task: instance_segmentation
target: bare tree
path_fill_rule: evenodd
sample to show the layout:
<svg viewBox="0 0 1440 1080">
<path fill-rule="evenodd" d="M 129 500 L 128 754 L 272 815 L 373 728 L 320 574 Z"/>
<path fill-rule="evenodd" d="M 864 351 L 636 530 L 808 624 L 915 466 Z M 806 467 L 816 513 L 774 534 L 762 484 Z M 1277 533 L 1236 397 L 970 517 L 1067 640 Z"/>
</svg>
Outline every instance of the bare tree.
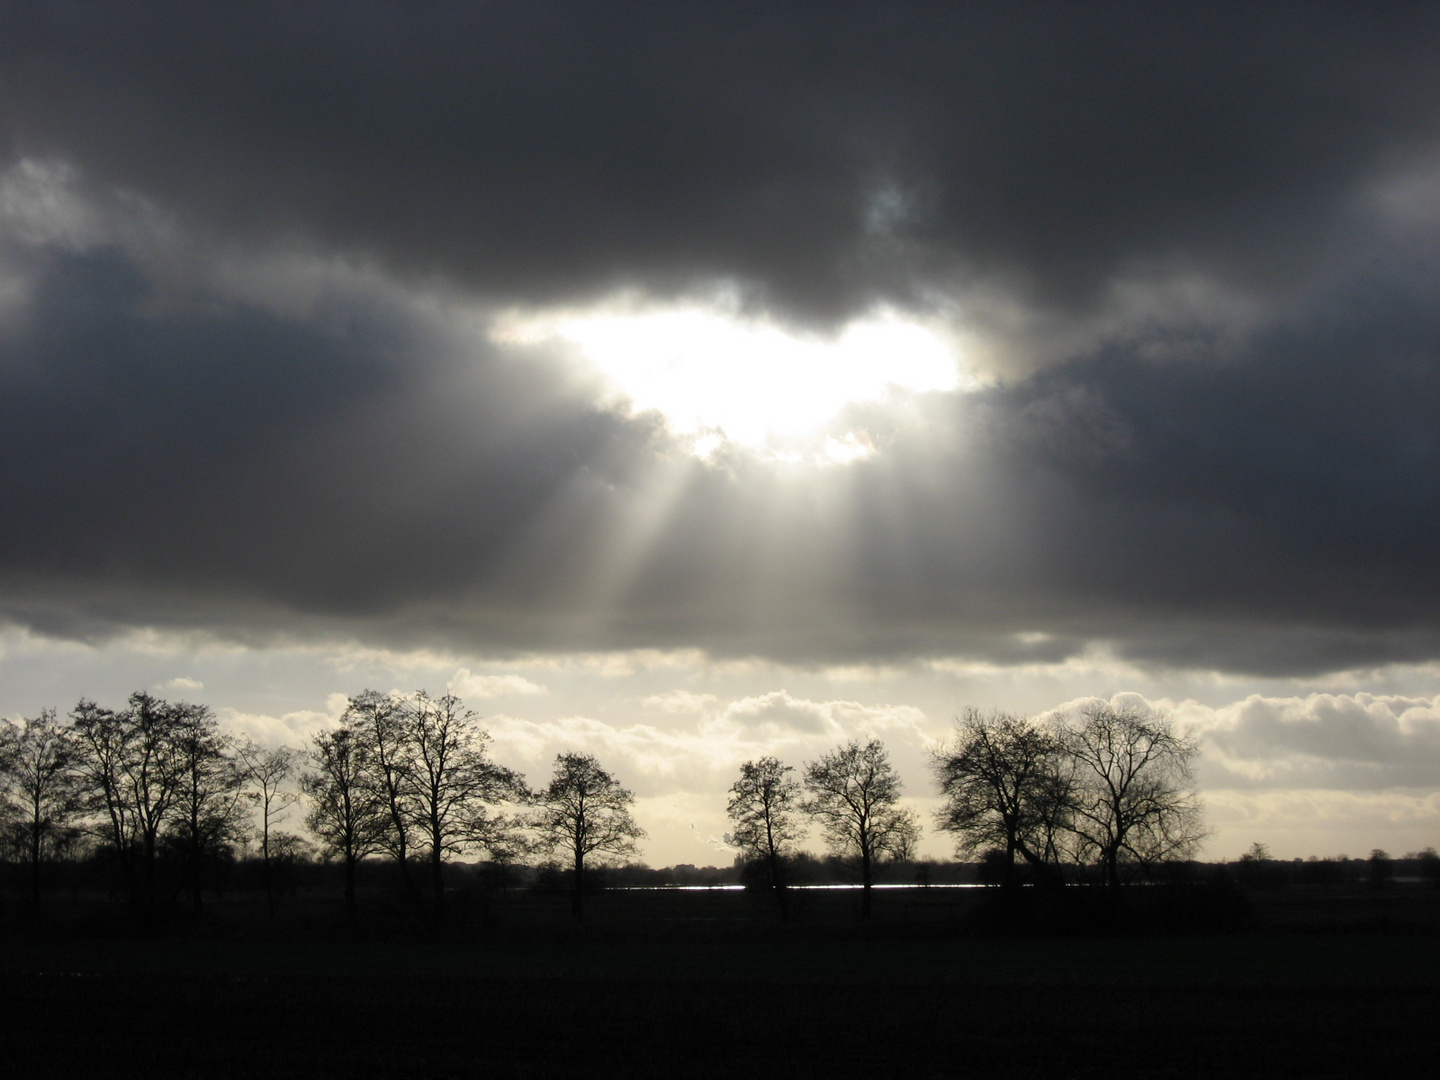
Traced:
<svg viewBox="0 0 1440 1080">
<path fill-rule="evenodd" d="M 55 710 L 43 710 L 39 717 L 24 719 L 17 725 L 5 720 L 0 728 L 0 799 L 14 822 L 18 850 L 29 871 L 29 906 L 34 913 L 41 909 L 41 873 L 45 860 L 55 857 L 73 831 L 72 824 L 83 806 L 75 772 L 76 746 L 70 729 L 57 721 Z"/>
<path fill-rule="evenodd" d="M 407 900 L 420 912 L 422 907 L 409 864 L 412 834 L 417 817 L 413 742 L 408 736 L 404 705 L 400 700 L 374 690 L 366 690 L 349 700 L 342 722 L 365 746 L 360 758 L 367 769 L 369 780 L 384 806 L 388 824 L 383 843 L 399 868 Z"/>
<path fill-rule="evenodd" d="M 1003 853 L 1003 884 L 1015 884 L 1017 856 L 1042 871 L 1055 871 L 1061 860 L 1061 840 L 1071 820 L 1072 782 L 1059 732 L 1025 717 L 998 712 L 987 715 L 969 707 L 958 722 L 953 740 L 934 751 L 930 763 L 945 804 L 936 812 L 936 828 L 957 834 L 957 854 L 970 855 L 992 850 Z"/>
<path fill-rule="evenodd" d="M 1069 719 L 1065 732 L 1066 749 L 1075 769 L 1072 829 L 1085 850 L 1099 862 L 1106 885 L 1117 887 L 1121 882 L 1121 866 L 1126 863 L 1147 866 L 1163 860 L 1189 857 L 1207 835 L 1203 825 L 1203 811 L 1195 786 L 1193 766 L 1200 749 L 1197 739 L 1178 731 L 1167 715 L 1136 706 L 1096 702 Z"/>
<path fill-rule="evenodd" d="M 205 861 L 220 854 L 224 844 L 241 836 L 244 776 L 231 750 L 231 740 L 220 732 L 214 714 L 207 706 L 179 703 L 171 707 L 174 714 L 174 750 L 177 778 L 174 815 L 169 832 L 181 852 L 186 869 L 186 880 L 193 910 L 199 912 L 202 906 L 202 889 Z"/>
<path fill-rule="evenodd" d="M 858 863 L 862 886 L 861 919 L 869 919 L 871 912 L 871 893 L 877 865 L 884 858 L 898 859 L 910 856 L 920 831 L 915 813 L 898 805 L 901 783 L 880 740 L 872 739 L 863 745 L 853 740 L 805 766 L 804 783 L 807 796 L 801 808 L 821 824 L 831 850 Z"/>
<path fill-rule="evenodd" d="M 534 809 L 528 821 L 538 835 L 538 847 L 548 851 L 563 850 L 570 856 L 573 870 L 572 908 L 576 919 L 583 918 L 584 875 L 586 858 L 594 854 L 623 858 L 637 854 L 636 841 L 646 835 L 629 813 L 635 797 L 605 771 L 593 755 L 570 752 L 556 755 L 554 773 L 548 785 L 532 796 Z"/>
<path fill-rule="evenodd" d="M 274 893 L 271 869 L 271 828 L 299 798 L 299 792 L 286 787 L 294 775 L 301 752 L 291 747 L 262 747 L 246 737 L 236 746 L 236 756 L 245 780 L 251 786 L 251 797 L 260 810 L 262 867 L 268 910 L 271 917 L 275 916 Z"/>
<path fill-rule="evenodd" d="M 87 699 L 82 699 L 71 713 L 72 731 L 77 741 L 77 772 L 83 800 L 84 811 L 101 817 L 93 831 L 114 856 L 121 875 L 133 886 L 134 880 L 133 864 L 138 828 L 135 816 L 124 793 L 121 759 L 127 748 L 124 725 L 117 714 Z"/>
<path fill-rule="evenodd" d="M 130 696 L 127 709 L 116 713 L 83 699 L 71 714 L 79 748 L 79 768 L 85 788 L 92 793 L 95 811 L 104 813 L 101 831 L 114 851 L 127 880 L 146 912 L 154 912 L 157 898 L 156 866 L 160 833 L 172 815 L 182 779 L 178 742 L 182 708 L 138 691 Z"/>
<path fill-rule="evenodd" d="M 436 923 L 443 923 L 445 914 L 443 872 L 444 858 L 470 848 L 509 851 L 520 824 L 511 817 L 490 811 L 494 804 L 523 798 L 524 786 L 520 776 L 488 759 L 486 749 L 491 737 L 478 724 L 478 716 L 452 694 L 432 699 L 423 690 L 405 701 L 401 713 L 403 734 L 408 746 L 405 756 L 416 838 L 428 856 Z"/>
<path fill-rule="evenodd" d="M 800 784 L 790 775 L 794 770 L 771 755 L 741 764 L 740 778 L 731 786 L 727 812 L 735 827 L 731 839 L 749 859 L 761 862 L 766 866 L 771 887 L 777 900 L 782 921 L 788 920 L 788 904 L 784 876 L 784 865 L 794 841 L 803 833 L 797 818 L 800 801 Z"/>
<path fill-rule="evenodd" d="M 388 808 L 382 795 L 371 782 L 371 770 L 366 759 L 369 743 L 351 726 L 343 725 L 338 729 L 322 732 L 314 736 L 308 758 L 311 769 L 300 776 L 300 788 L 311 804 L 305 823 L 327 851 L 340 857 L 344 874 L 344 897 L 346 916 L 352 923 L 356 914 L 356 867 L 363 858 L 383 849 L 389 821 Z"/>
</svg>

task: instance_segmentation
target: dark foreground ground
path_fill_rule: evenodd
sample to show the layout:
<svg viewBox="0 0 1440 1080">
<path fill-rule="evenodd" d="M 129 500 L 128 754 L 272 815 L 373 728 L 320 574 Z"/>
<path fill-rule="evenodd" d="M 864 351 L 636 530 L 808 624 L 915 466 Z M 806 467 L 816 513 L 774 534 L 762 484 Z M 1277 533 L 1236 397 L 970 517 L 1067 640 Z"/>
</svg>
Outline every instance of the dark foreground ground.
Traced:
<svg viewBox="0 0 1440 1080">
<path fill-rule="evenodd" d="M 906 900 L 886 896 L 873 925 L 861 927 L 814 907 L 799 925 L 781 927 L 756 918 L 735 893 L 599 897 L 586 927 L 576 929 L 524 898 L 451 939 L 344 940 L 245 932 L 221 921 L 150 937 L 18 930 L 6 938 L 0 1009 L 6 1074 L 184 1077 L 361 1076 L 631 1077 L 1274 1076 L 1432 1075 L 1440 1052 L 1440 937 L 1424 928 L 1428 894 L 1409 901 L 1422 918 L 1397 919 L 1364 897 L 1289 898 L 1287 919 L 1217 934 L 978 936 L 964 918 L 921 917 L 907 918 Z"/>
</svg>

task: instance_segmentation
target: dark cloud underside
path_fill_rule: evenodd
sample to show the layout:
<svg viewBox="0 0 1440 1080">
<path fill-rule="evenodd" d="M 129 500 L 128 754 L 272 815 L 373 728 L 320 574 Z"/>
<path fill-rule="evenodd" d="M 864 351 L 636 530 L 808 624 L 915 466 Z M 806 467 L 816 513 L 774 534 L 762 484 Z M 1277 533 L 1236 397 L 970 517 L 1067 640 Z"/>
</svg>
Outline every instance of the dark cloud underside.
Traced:
<svg viewBox="0 0 1440 1080">
<path fill-rule="evenodd" d="M 305 233 L 325 244 L 374 252 L 396 267 L 456 275 L 481 289 L 524 299 L 570 295 L 627 280 L 672 290 L 709 275 L 735 276 L 802 310 L 828 312 L 950 272 L 997 275 L 1044 302 L 1082 304 L 1119 267 L 1177 255 L 1250 281 L 1284 277 L 1323 247 L 1339 200 L 1381 160 L 1429 150 L 1437 130 L 1433 6 L 1133 5 L 1017 9 L 1012 5 L 826 5 L 240 5 L 47 5 L 11 10 L 4 84 L 12 153 L 58 153 L 220 228 L 254 236 Z M 871 196 L 893 186 L 908 208 L 893 223 L 900 245 L 876 245 L 866 232 Z"/>
<path fill-rule="evenodd" d="M 686 645 L 815 661 L 967 653 L 1005 663 L 1056 662 L 1098 640 L 1143 664 L 1294 674 L 1440 656 L 1440 489 L 1435 424 L 1440 398 L 1440 71 L 1435 7 L 1284 6 L 596 5 L 11 5 L 0 19 L 5 167 L 45 161 L 111 225 L 84 241 L 7 225 L 0 260 L 19 288 L 0 328 L 0 603 L 13 619 L 80 636 L 147 622 L 241 633 L 346 631 L 386 640 L 522 649 Z M 846 418 L 895 437 L 875 460 L 798 481 L 737 457 L 730 473 L 688 461 L 657 421 L 606 408 L 563 358 L 504 350 L 458 328 L 463 305 L 578 303 L 627 285 L 660 297 L 696 294 L 727 280 L 780 319 L 843 321 L 876 303 L 955 306 L 993 353 L 991 388 L 920 401 L 921 427 L 867 405 Z M 201 274 L 177 289 L 174 252 L 211 269 L 283 251 L 313 267 L 363 265 L 377 276 L 286 307 Z"/>
</svg>

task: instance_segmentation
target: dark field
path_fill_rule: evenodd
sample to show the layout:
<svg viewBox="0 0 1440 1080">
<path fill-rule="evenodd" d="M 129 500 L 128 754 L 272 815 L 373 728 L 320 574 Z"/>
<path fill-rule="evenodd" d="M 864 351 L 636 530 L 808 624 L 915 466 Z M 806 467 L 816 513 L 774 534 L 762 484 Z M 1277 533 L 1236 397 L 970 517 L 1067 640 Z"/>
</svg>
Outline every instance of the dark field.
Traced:
<svg viewBox="0 0 1440 1080">
<path fill-rule="evenodd" d="M 614 893 L 597 897 L 583 929 L 565 923 L 562 899 L 518 894 L 486 902 L 483 920 L 464 921 L 449 939 L 319 940 L 292 921 L 270 930 L 239 908 L 148 938 L 80 933 L 75 926 L 8 936 L 4 965 L 4 1044 L 8 1075 L 287 1076 L 965 1076 L 1170 1076 L 1430 1074 L 1440 1051 L 1440 940 L 1430 927 L 1439 896 L 1419 889 L 1380 896 L 1332 891 L 1253 899 L 1263 921 L 1228 933 L 1014 937 L 975 934 L 976 895 L 937 890 L 883 894 L 872 926 L 851 924 L 846 895 L 808 896 L 798 925 L 766 923 L 751 897 L 735 893 Z"/>
</svg>

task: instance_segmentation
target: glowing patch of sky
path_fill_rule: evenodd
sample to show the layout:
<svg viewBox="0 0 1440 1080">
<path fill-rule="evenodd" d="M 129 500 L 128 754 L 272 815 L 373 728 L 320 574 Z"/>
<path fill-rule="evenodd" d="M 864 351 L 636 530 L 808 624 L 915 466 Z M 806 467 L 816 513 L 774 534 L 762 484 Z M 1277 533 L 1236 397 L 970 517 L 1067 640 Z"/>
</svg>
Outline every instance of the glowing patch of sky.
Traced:
<svg viewBox="0 0 1440 1080">
<path fill-rule="evenodd" d="M 817 434 L 850 403 L 882 401 L 895 392 L 950 391 L 961 385 L 956 358 L 942 338 L 925 326 L 893 312 L 881 312 L 853 322 L 832 337 L 793 332 L 767 319 L 743 317 L 699 306 L 634 312 L 593 311 L 522 317 L 505 321 L 492 332 L 498 340 L 525 345 L 557 341 L 573 346 L 600 370 L 616 395 L 635 412 L 658 411 L 675 434 L 689 439 L 698 456 L 707 456 L 725 442 L 773 451 L 780 457 Z M 828 434 L 816 450 L 799 456 L 841 464 L 869 456 L 875 448 L 864 432 Z"/>
</svg>

